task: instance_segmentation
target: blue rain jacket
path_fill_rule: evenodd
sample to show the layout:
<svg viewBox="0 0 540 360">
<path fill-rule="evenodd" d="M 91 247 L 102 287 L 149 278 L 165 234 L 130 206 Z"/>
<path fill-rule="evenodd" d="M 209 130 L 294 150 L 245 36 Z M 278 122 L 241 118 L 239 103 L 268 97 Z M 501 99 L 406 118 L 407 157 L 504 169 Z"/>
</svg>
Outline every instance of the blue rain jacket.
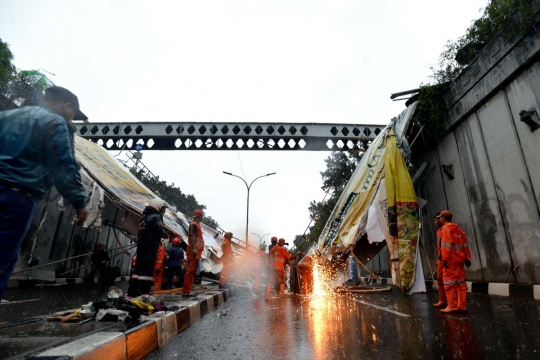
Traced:
<svg viewBox="0 0 540 360">
<path fill-rule="evenodd" d="M 30 194 L 38 199 L 42 198 L 47 189 L 53 184 L 62 196 L 77 209 L 84 208 L 87 192 L 83 186 L 74 153 L 74 131 L 72 127 L 63 117 L 53 110 L 47 107 L 27 106 L 18 109 L 0 112 L 0 184 L 15 187 Z"/>
</svg>

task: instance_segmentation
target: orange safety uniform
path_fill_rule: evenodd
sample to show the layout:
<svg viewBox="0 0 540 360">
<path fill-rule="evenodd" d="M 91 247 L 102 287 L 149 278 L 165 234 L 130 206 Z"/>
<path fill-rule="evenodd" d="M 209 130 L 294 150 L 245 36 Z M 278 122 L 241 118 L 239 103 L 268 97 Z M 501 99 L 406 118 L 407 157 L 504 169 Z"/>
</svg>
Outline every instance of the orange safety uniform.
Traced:
<svg viewBox="0 0 540 360">
<path fill-rule="evenodd" d="M 438 261 L 437 262 L 437 281 L 439 297 L 439 302 L 446 304 L 447 302 L 446 293 L 444 289 L 443 273 L 444 269 L 442 258 L 441 242 L 442 240 L 442 228 L 438 228 L 436 232 L 437 254 Z"/>
<path fill-rule="evenodd" d="M 441 231 L 441 254 L 443 265 L 443 279 L 447 300 L 447 307 L 440 312 L 447 313 L 458 311 L 467 311 L 466 301 L 467 285 L 465 281 L 465 262 L 471 262 L 471 256 L 466 235 L 460 227 L 454 223 L 448 222 L 443 225 Z"/>
<path fill-rule="evenodd" d="M 225 237 L 222 243 L 223 258 L 223 267 L 221 271 L 219 286 L 227 286 L 231 272 L 231 269 L 234 262 L 234 257 L 231 245 L 231 240 Z"/>
<path fill-rule="evenodd" d="M 302 294 L 306 295 L 312 293 L 313 289 L 313 260 L 310 255 L 306 255 L 300 262 L 298 265 L 302 279 Z"/>
<path fill-rule="evenodd" d="M 202 233 L 202 229 L 200 225 L 197 221 L 192 221 L 189 228 L 189 232 L 188 237 L 193 235 L 196 239 L 196 243 L 197 255 L 194 255 L 193 250 L 194 250 L 190 240 L 186 251 L 187 253 L 187 259 L 188 261 L 186 273 L 184 277 L 183 292 L 185 294 L 189 293 L 195 279 L 195 275 L 199 259 L 201 258 L 202 252 L 204 249 L 204 242 Z"/>
<path fill-rule="evenodd" d="M 285 283 L 285 275 L 284 271 L 285 261 L 294 258 L 286 249 L 279 245 L 275 245 L 271 250 L 273 257 L 273 264 L 270 264 L 274 271 L 274 275 L 277 279 L 280 285 Z"/>
<path fill-rule="evenodd" d="M 260 289 L 261 281 L 261 276 L 263 271 L 268 265 L 268 259 L 267 255 L 265 251 L 261 249 L 259 249 L 257 253 L 254 255 L 256 256 L 255 263 L 254 272 L 255 270 L 255 276 L 254 289 L 258 291 Z"/>
<path fill-rule="evenodd" d="M 441 258 L 444 266 L 443 275 L 444 288 L 447 290 L 454 288 L 467 290 L 467 286 L 465 280 L 465 260 L 471 260 L 471 256 L 468 244 L 468 240 L 466 235 L 458 225 L 454 223 L 449 222 L 444 224 L 441 230 Z"/>
<path fill-rule="evenodd" d="M 167 256 L 165 248 L 162 244 L 158 249 L 158 253 L 157 255 L 156 262 L 154 270 L 154 291 L 161 290 L 162 288 L 163 278 Z"/>
</svg>

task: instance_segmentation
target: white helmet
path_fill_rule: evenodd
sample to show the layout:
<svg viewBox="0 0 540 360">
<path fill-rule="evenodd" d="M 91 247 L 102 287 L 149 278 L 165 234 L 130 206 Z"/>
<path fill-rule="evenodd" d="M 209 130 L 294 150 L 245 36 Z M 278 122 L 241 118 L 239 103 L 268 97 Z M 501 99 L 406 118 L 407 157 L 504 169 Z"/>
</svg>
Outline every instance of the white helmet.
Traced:
<svg viewBox="0 0 540 360">
<path fill-rule="evenodd" d="M 167 204 L 162 200 L 158 198 L 154 198 L 149 202 L 149 206 L 153 207 L 155 209 L 159 212 L 160 212 L 162 208 L 167 207 Z"/>
</svg>

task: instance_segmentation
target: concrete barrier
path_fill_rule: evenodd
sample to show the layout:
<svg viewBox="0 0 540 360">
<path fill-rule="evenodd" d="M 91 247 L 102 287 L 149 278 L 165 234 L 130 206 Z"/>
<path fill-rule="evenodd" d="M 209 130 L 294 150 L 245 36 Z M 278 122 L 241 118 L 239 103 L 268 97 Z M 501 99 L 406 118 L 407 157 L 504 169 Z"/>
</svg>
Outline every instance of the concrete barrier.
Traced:
<svg viewBox="0 0 540 360">
<path fill-rule="evenodd" d="M 126 349 L 126 334 L 119 332 L 99 332 L 58 347 L 48 350 L 37 355 L 33 358 L 40 359 L 63 358 L 77 360 L 108 359 L 113 360 L 128 359 Z"/>
<path fill-rule="evenodd" d="M 164 347 L 180 333 L 201 319 L 204 314 L 214 310 L 228 298 L 232 292 L 228 289 L 224 291 L 213 291 L 188 300 L 175 301 L 167 303 L 179 306 L 179 310 L 168 312 L 158 312 L 147 317 L 143 323 L 124 332 L 98 332 L 32 356 L 31 359 L 75 359 L 80 360 L 101 359 L 114 360 L 119 359 L 136 360 L 144 358 L 159 348 Z"/>
<path fill-rule="evenodd" d="M 130 360 L 135 360 L 142 359 L 147 356 L 158 348 L 157 325 L 155 321 L 148 321 L 126 332 L 127 341 L 126 345 L 127 351 L 127 358 Z"/>
<path fill-rule="evenodd" d="M 158 346 L 163 347 L 175 337 L 178 335 L 177 318 L 175 312 L 167 312 L 161 311 L 151 315 L 147 317 L 147 320 L 156 321 Z"/>
</svg>

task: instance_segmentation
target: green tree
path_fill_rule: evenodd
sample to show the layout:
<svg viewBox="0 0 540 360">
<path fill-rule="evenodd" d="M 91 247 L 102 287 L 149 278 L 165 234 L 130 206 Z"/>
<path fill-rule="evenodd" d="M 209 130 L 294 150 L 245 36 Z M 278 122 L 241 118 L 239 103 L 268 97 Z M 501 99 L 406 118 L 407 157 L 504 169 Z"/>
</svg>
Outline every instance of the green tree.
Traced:
<svg viewBox="0 0 540 360">
<path fill-rule="evenodd" d="M 325 160 L 326 166 L 326 171 L 320 172 L 323 182 L 322 189 L 326 191 L 332 190 L 332 192 L 338 192 L 343 190 L 360 161 L 363 153 L 332 152 L 330 156 Z"/>
<path fill-rule="evenodd" d="M 0 86 L 1 86 L 12 80 L 16 72 L 16 69 L 12 62 L 13 60 L 13 55 L 9 48 L 8 44 L 0 39 Z"/>
<path fill-rule="evenodd" d="M 22 72 L 18 71 L 13 62 L 13 55 L 7 43 L 0 40 L 0 110 L 6 110 L 16 108 L 19 106 L 28 105 L 35 105 L 34 94 L 36 90 L 34 86 L 32 85 L 29 77 L 25 76 Z"/>
<path fill-rule="evenodd" d="M 297 235 L 295 242 L 298 251 L 308 251 L 311 246 L 316 243 L 334 208 L 342 192 L 361 160 L 363 153 L 332 152 L 330 156 L 325 161 L 327 170 L 320 172 L 323 183 L 322 189 L 327 192 L 328 198 L 323 199 L 323 201 L 311 201 L 308 208 L 310 223 L 304 235 Z"/>
<path fill-rule="evenodd" d="M 197 208 L 204 211 L 207 207 L 204 205 L 199 203 L 193 194 L 185 194 L 177 187 L 172 182 L 169 186 L 166 181 L 159 180 L 159 177 L 150 176 L 142 169 L 138 170 L 135 168 L 131 168 L 130 172 L 142 182 L 147 187 L 153 192 L 178 210 L 185 214 L 189 218 Z M 219 230 L 219 224 L 216 220 L 209 216 L 204 216 L 203 223 L 215 230 Z"/>
</svg>

